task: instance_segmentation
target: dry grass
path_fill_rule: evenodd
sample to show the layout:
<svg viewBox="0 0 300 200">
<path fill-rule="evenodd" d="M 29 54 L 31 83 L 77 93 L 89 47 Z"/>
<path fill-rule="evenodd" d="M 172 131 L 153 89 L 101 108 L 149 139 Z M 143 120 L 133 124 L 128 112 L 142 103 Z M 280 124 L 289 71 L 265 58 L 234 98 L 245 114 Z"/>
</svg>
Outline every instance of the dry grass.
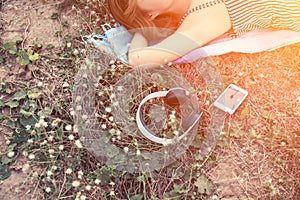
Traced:
<svg viewBox="0 0 300 200">
<path fill-rule="evenodd" d="M 202 159 L 195 156 L 198 149 L 193 146 L 176 162 L 162 169 L 148 173 L 142 173 L 134 174 L 112 170 L 99 162 L 91 153 L 82 148 L 78 148 L 75 142 L 79 137 L 73 126 L 72 105 L 72 86 L 74 78 L 89 50 L 81 44 L 79 36 L 75 36 L 69 41 L 65 41 L 63 48 L 55 48 L 50 51 L 44 49 L 39 60 L 26 67 L 33 75 L 32 80 L 24 80 L 24 74 L 15 72 L 4 80 L 8 88 L 6 92 L 1 94 L 1 101 L 10 99 L 15 92 L 27 88 L 38 88 L 43 91 L 42 98 L 36 99 L 39 109 L 52 108 L 52 113 L 45 118 L 49 124 L 59 118 L 59 125 L 55 127 L 50 126 L 38 132 L 39 136 L 29 134 L 33 139 L 33 144 L 25 143 L 19 150 L 13 165 L 22 157 L 21 153 L 25 151 L 39 155 L 43 155 L 44 160 L 27 160 L 31 167 L 27 173 L 29 177 L 37 177 L 36 185 L 31 189 L 30 198 L 45 199 L 71 199 L 88 197 L 87 199 L 223 199 L 300 199 L 300 193 L 300 86 L 300 44 L 291 45 L 274 51 L 251 54 L 232 53 L 212 58 L 220 72 L 222 76 L 224 85 L 231 83 L 238 85 L 249 91 L 249 96 L 234 115 L 227 117 L 224 129 L 216 147 L 207 158 Z M 87 33 L 98 32 L 97 25 L 111 20 L 108 15 L 103 16 L 107 11 L 102 1 L 83 1 L 75 0 L 66 2 L 61 11 L 63 14 L 73 12 L 72 5 L 76 5 L 76 15 Z M 199 190 L 197 182 L 201 176 L 208 177 L 206 184 L 212 183 L 212 191 L 207 195 Z M 4 60 L 3 67 L 16 65 L 13 57 L 2 50 Z M 9 113 L 8 109 L 2 107 L 1 114 L 9 115 L 13 118 L 18 111 Z M 62 138 L 56 138 L 55 133 L 61 128 L 63 133 Z M 11 142 L 7 128 L 3 128 L 2 131 Z M 49 149 L 55 149 L 54 158 L 49 155 Z M 80 187 L 72 186 L 73 181 L 80 181 Z M 66 46 L 67 42 L 72 42 L 72 49 Z M 80 52 L 77 56 L 73 54 L 75 48 Z M 49 170 L 54 173 L 48 178 L 47 174 Z M 64 145 L 64 151 L 59 150 L 60 145 Z M 47 145 L 39 146 L 46 139 Z M 70 167 L 73 172 L 65 173 Z M 51 192 L 46 192 L 47 187 L 51 188 Z M 58 166 L 57 170 L 52 170 L 53 166 Z M 97 11 L 99 15 L 93 14 L 92 11 Z M 73 129 L 69 129 L 68 125 L 72 125 Z M 36 169 L 40 174 L 36 176 Z M 84 175 L 79 176 L 81 170 Z M 72 134 L 74 139 L 69 139 Z M 6 151 L 1 151 L 3 156 Z M 67 59 L 61 59 L 63 55 Z M 101 179 L 101 183 L 96 182 Z"/>
</svg>

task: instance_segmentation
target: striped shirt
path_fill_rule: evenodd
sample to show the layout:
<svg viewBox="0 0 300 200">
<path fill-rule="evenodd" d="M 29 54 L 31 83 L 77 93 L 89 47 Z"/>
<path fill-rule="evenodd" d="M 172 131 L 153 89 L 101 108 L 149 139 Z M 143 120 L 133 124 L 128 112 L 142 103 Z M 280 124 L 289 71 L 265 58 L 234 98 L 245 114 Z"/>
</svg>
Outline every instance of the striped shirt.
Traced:
<svg viewBox="0 0 300 200">
<path fill-rule="evenodd" d="M 291 30 L 300 31 L 300 0 L 242 0 L 224 0 L 225 6 L 227 7 L 231 20 L 233 32 L 238 36 L 252 30 L 263 29 L 287 29 Z"/>
</svg>

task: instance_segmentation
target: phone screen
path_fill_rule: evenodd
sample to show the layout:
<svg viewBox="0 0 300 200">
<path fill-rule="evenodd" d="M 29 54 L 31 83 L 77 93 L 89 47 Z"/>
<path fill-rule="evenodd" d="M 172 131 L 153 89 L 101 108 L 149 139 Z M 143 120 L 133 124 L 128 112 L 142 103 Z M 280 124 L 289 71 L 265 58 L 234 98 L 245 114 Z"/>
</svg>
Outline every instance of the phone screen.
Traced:
<svg viewBox="0 0 300 200">
<path fill-rule="evenodd" d="M 214 103 L 215 106 L 231 114 L 235 113 L 234 112 L 239 106 L 246 97 L 248 94 L 249 93 L 245 90 L 235 85 L 231 84 L 230 84 L 219 97 Z"/>
</svg>

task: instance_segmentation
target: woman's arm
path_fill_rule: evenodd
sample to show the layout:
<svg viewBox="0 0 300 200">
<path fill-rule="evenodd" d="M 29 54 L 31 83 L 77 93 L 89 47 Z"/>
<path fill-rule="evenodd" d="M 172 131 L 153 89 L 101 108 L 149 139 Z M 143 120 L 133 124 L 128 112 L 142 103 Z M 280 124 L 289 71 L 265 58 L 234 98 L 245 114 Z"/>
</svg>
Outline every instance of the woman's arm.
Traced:
<svg viewBox="0 0 300 200">
<path fill-rule="evenodd" d="M 199 44 L 192 40 L 187 36 L 178 32 L 176 32 L 170 36 L 157 44 L 152 46 L 148 46 L 144 39 L 142 35 L 135 35 L 130 45 L 128 59 L 129 57 L 129 64 L 133 66 L 137 66 L 145 64 L 166 64 L 171 61 L 173 61 L 179 58 L 187 53 L 193 49 L 199 47 Z"/>
<path fill-rule="evenodd" d="M 146 64 L 165 64 L 169 62 L 177 59 L 193 50 L 202 46 L 223 34 L 231 28 L 231 22 L 226 8 L 224 4 L 220 4 L 214 6 L 203 9 L 193 13 L 187 16 L 185 20 L 177 30 L 173 34 L 162 41 L 152 46 L 147 47 L 147 42 L 143 41 L 140 37 L 133 38 L 132 45 L 129 51 L 129 64 L 135 66 Z"/>
</svg>

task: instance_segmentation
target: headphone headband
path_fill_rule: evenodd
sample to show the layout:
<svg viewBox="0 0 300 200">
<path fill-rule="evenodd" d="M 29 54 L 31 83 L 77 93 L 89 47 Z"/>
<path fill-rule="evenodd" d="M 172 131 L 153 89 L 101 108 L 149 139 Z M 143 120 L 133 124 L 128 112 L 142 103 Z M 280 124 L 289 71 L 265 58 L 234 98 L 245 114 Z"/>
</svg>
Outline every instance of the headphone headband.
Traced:
<svg viewBox="0 0 300 200">
<path fill-rule="evenodd" d="M 139 105 L 136 115 L 136 121 L 139 129 L 144 136 L 148 139 L 156 143 L 161 144 L 168 145 L 176 142 L 180 140 L 186 136 L 194 127 L 197 124 L 201 117 L 203 113 L 198 114 L 193 112 L 191 117 L 188 117 L 188 120 L 193 120 L 188 126 L 184 133 L 177 138 L 171 139 L 163 138 L 155 136 L 155 135 L 146 125 L 142 118 L 142 111 L 141 109 L 144 103 L 151 99 L 159 97 L 166 97 L 167 102 L 170 106 L 183 105 L 183 102 L 184 103 L 189 100 L 189 92 L 186 90 L 182 88 L 173 88 L 167 91 L 162 91 L 154 92 L 150 94 L 145 97 L 144 98 Z"/>
</svg>

